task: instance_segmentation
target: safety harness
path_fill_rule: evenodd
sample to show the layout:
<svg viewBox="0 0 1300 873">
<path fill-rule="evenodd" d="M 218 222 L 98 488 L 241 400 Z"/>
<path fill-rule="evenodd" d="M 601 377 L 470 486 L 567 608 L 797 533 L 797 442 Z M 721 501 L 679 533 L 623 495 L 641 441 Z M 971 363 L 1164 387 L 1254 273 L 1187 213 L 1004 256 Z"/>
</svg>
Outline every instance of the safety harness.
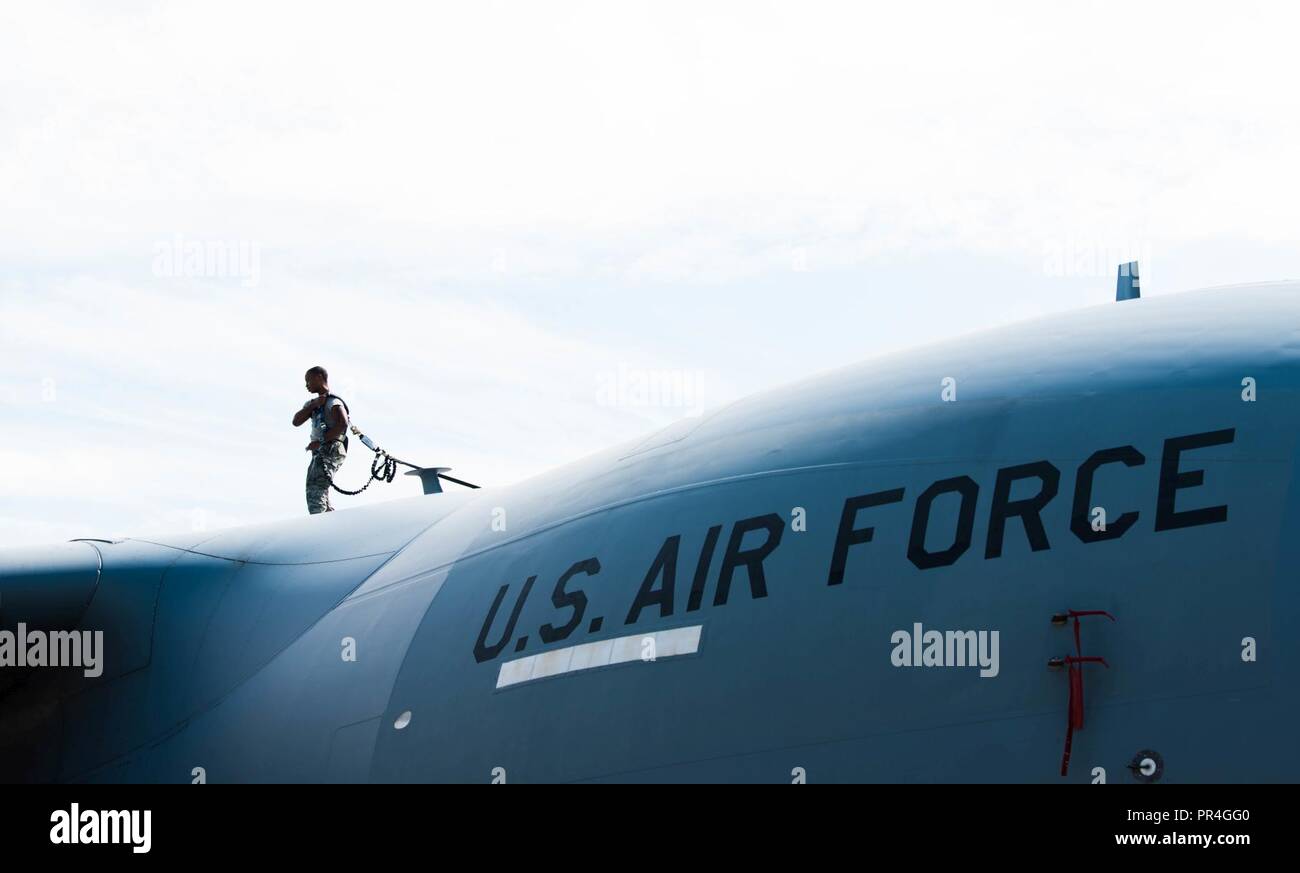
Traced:
<svg viewBox="0 0 1300 873">
<path fill-rule="evenodd" d="M 372 462 L 370 479 L 358 490 L 341 489 L 331 478 L 330 487 L 340 494 L 355 496 L 360 494 L 376 481 L 392 482 L 396 476 L 398 464 L 418 471 L 422 468 L 394 457 L 378 446 L 354 425 L 350 425 L 351 432 L 357 435 L 363 444 L 375 452 L 375 456 Z M 477 485 L 438 472 L 438 477 L 472 489 L 479 489 Z M 333 399 L 342 405 L 350 421 L 351 414 L 346 401 L 336 395 L 330 393 L 324 396 L 326 401 Z M 345 430 L 342 442 L 346 451 L 349 445 L 349 440 Z M 326 446 L 320 445 L 313 454 L 318 454 Z M 322 404 L 320 408 L 323 418 L 326 404 Z"/>
<path fill-rule="evenodd" d="M 340 397 L 331 393 L 327 393 L 324 399 L 327 402 L 332 399 L 342 405 L 349 419 L 351 418 L 350 409 L 345 401 Z M 328 431 L 328 420 L 325 416 L 325 410 L 327 403 L 323 403 L 319 409 L 323 423 L 326 427 L 324 432 Z M 346 430 L 342 439 L 345 451 L 349 448 L 349 441 Z"/>
</svg>

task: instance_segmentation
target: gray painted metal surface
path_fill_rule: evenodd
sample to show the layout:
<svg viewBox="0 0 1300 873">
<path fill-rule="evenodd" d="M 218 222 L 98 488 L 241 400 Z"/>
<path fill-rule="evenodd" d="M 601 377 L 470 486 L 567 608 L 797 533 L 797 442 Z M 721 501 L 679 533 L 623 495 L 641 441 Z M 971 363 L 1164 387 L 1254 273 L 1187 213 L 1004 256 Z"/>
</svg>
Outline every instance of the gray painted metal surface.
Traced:
<svg viewBox="0 0 1300 873">
<path fill-rule="evenodd" d="M 0 695 L 0 777 L 83 781 L 245 781 L 429 781 L 788 780 L 1059 781 L 1069 679 L 1047 661 L 1074 653 L 1072 632 L 1050 620 L 1064 610 L 1107 610 L 1117 621 L 1084 620 L 1081 653 L 1105 657 L 1110 668 L 1086 668 L 1086 726 L 1076 733 L 1068 781 L 1134 781 L 1126 767 L 1140 749 L 1160 752 L 1165 781 L 1297 781 L 1300 768 L 1295 742 L 1300 498 L 1295 465 L 1300 424 L 1300 286 L 1272 283 L 1143 299 L 1030 322 L 875 360 L 760 395 L 511 487 L 439 494 L 209 535 L 0 552 L 0 623 L 11 628 L 23 611 L 105 633 L 105 673 L 94 680 L 36 669 Z M 957 666 L 899 666 L 896 633 L 923 629 L 999 632 L 997 675 Z M 1105 509 L 1112 538 L 1085 541 L 1093 508 Z M 1096 463 L 1098 451 L 1124 447 L 1138 454 Z M 846 522 L 846 501 L 873 494 Z M 1257 659 L 1242 660 L 1244 638 L 1255 640 Z M 1259 396 L 1242 399 L 1248 377 Z"/>
</svg>

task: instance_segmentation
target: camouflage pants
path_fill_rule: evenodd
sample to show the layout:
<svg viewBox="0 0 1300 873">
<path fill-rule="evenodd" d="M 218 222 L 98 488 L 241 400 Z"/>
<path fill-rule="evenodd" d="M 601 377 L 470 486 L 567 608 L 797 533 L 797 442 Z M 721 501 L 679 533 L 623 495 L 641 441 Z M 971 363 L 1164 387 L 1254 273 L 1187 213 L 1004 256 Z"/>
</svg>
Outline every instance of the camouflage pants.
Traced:
<svg viewBox="0 0 1300 873">
<path fill-rule="evenodd" d="M 346 451 L 340 441 L 334 441 L 326 447 L 316 451 L 313 455 L 306 477 L 306 498 L 308 509 L 311 514 L 332 511 L 329 501 L 330 484 L 346 457 Z"/>
</svg>

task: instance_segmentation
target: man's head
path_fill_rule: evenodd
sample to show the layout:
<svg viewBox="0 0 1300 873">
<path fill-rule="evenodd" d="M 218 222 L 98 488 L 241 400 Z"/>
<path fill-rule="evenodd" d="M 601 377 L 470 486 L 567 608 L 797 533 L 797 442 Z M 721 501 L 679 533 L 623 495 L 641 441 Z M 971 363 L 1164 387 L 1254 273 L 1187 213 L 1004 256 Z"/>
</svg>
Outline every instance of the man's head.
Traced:
<svg viewBox="0 0 1300 873">
<path fill-rule="evenodd" d="M 320 394 L 328 392 L 328 374 L 324 367 L 315 366 L 306 371 L 305 375 L 306 389 L 312 393 Z"/>
</svg>

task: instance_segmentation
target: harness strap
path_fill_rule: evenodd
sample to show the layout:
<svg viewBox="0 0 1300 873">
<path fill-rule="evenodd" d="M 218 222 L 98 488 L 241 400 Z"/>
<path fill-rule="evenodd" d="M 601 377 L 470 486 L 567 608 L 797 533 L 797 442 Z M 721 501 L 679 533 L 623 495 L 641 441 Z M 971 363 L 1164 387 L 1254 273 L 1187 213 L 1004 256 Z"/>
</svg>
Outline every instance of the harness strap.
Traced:
<svg viewBox="0 0 1300 873">
<path fill-rule="evenodd" d="M 340 397 L 332 393 L 328 393 L 324 396 L 326 401 L 332 399 L 341 404 L 350 419 L 350 409 L 345 401 Z M 325 404 L 321 405 L 320 409 L 324 425 L 327 432 L 330 423 L 325 417 Z M 350 445 L 349 438 L 345 429 L 342 440 L 345 450 L 349 449 Z"/>
</svg>

